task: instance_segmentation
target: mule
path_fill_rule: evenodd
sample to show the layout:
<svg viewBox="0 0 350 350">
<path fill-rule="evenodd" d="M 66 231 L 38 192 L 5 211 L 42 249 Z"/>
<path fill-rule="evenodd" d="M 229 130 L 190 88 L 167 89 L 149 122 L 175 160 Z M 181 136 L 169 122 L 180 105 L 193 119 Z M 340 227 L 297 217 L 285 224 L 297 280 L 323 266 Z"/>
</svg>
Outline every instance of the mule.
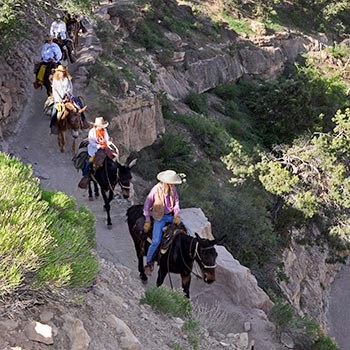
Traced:
<svg viewBox="0 0 350 350">
<path fill-rule="evenodd" d="M 132 178 L 131 169 L 136 163 L 136 159 L 125 165 L 120 164 L 118 161 L 110 159 L 110 158 L 106 156 L 101 167 L 96 169 L 94 173 L 89 175 L 88 192 L 89 200 L 93 200 L 92 188 L 91 183 L 94 183 L 94 192 L 95 198 L 99 198 L 99 188 L 100 188 L 104 202 L 104 207 L 107 214 L 107 227 L 112 228 L 112 223 L 110 215 L 110 203 L 114 198 L 114 189 L 117 184 L 121 187 L 123 198 L 128 199 L 130 196 L 131 182 Z"/>
<path fill-rule="evenodd" d="M 76 139 L 78 138 L 82 123 L 81 113 L 78 112 L 78 108 L 71 102 L 67 102 L 64 104 L 65 108 L 62 116 L 57 118 L 58 136 L 58 145 L 61 152 L 65 152 L 66 143 L 66 139 L 65 132 L 71 130 L 72 135 L 73 139 L 72 146 L 72 151 L 75 155 L 76 147 Z"/>
<path fill-rule="evenodd" d="M 209 284 L 215 282 L 215 270 L 217 253 L 214 246 L 221 243 L 223 239 L 219 242 L 215 240 L 201 239 L 197 233 L 194 237 L 188 235 L 184 225 L 180 225 L 170 224 L 163 229 L 164 235 L 175 234 L 172 242 L 167 251 L 163 254 L 158 254 L 158 263 L 159 267 L 156 285 L 158 286 L 162 285 L 165 278 L 168 273 L 173 273 L 180 274 L 182 283 L 183 292 L 188 299 L 190 295 L 189 291 L 190 289 L 191 277 L 194 261 L 198 262 L 202 275 L 202 279 Z M 150 244 L 147 240 L 147 234 L 144 233 L 143 226 L 145 219 L 143 215 L 143 205 L 133 205 L 127 211 L 127 219 L 129 230 L 133 240 L 138 260 L 138 270 L 142 281 L 146 283 L 148 279 L 144 271 L 144 258 L 147 254 L 148 248 Z"/>
<path fill-rule="evenodd" d="M 79 32 L 81 28 L 80 20 L 75 16 L 73 16 L 73 17 L 67 24 L 67 33 L 69 38 L 71 39 L 74 51 L 76 54 L 78 47 L 78 42 Z"/>
<path fill-rule="evenodd" d="M 33 85 L 35 89 L 42 88 L 43 85 L 46 88 L 47 96 L 51 96 L 52 94 L 52 75 L 54 71 L 58 64 L 53 62 L 43 63 L 45 62 L 40 62 L 35 69 L 35 77 L 36 79 Z M 45 72 L 42 78 L 41 77 L 42 80 L 39 79 L 38 74 L 42 66 L 46 67 L 45 68 Z"/>
</svg>

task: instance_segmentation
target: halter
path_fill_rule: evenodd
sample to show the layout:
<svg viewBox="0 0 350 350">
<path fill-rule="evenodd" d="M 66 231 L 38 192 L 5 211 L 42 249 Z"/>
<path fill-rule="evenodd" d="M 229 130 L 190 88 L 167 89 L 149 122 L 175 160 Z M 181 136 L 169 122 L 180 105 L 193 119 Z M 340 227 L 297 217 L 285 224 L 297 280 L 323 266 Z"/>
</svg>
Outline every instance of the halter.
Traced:
<svg viewBox="0 0 350 350">
<path fill-rule="evenodd" d="M 199 243 L 197 239 L 195 247 L 195 251 L 193 257 L 191 255 L 191 247 L 190 250 L 190 256 L 194 261 L 196 258 L 197 257 L 201 264 L 203 268 L 208 269 L 212 269 L 216 268 L 216 264 L 212 265 L 205 265 L 203 261 L 198 252 Z M 204 250 L 215 249 L 214 246 L 210 246 L 212 247 L 201 248 L 199 249 Z M 195 238 L 193 238 L 191 242 L 191 246 L 192 248 L 192 244 Z"/>
<path fill-rule="evenodd" d="M 119 168 L 118 166 L 117 173 L 117 182 L 121 188 L 122 189 L 126 190 L 130 190 L 131 188 L 131 184 L 127 185 L 125 185 L 121 182 L 119 174 Z"/>
</svg>

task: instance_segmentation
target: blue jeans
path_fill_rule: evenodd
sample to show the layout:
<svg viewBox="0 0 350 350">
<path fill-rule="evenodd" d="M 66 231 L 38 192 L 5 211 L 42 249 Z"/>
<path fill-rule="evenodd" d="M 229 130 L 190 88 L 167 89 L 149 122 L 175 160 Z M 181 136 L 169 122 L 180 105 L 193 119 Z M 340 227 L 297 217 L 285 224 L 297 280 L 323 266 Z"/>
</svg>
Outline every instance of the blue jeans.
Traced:
<svg viewBox="0 0 350 350">
<path fill-rule="evenodd" d="M 152 242 L 150 246 L 149 247 L 147 254 L 147 263 L 151 262 L 154 254 L 158 247 L 161 242 L 163 232 L 162 230 L 167 223 L 172 223 L 174 218 L 174 216 L 170 214 L 166 215 L 164 215 L 160 221 L 156 220 L 154 220 L 153 225 L 152 238 Z"/>
</svg>

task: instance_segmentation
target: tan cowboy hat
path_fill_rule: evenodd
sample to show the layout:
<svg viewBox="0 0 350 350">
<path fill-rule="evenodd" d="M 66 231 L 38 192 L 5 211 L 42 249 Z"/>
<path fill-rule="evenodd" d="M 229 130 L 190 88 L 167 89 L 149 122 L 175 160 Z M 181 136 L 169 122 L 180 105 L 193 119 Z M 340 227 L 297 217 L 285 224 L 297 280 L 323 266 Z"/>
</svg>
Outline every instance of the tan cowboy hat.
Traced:
<svg viewBox="0 0 350 350">
<path fill-rule="evenodd" d="M 60 65 L 54 70 L 57 71 L 58 71 L 66 73 L 67 72 L 67 68 L 65 66 L 61 65 Z"/>
<path fill-rule="evenodd" d="M 180 184 L 182 183 L 182 179 L 181 178 L 175 171 L 171 170 L 168 170 L 158 173 L 157 178 L 160 181 L 164 183 L 171 184 Z"/>
<path fill-rule="evenodd" d="M 47 42 L 48 41 L 55 39 L 52 37 L 54 36 L 49 35 L 46 37 Z"/>
<path fill-rule="evenodd" d="M 92 123 L 90 122 L 93 126 L 97 127 L 106 128 L 109 124 L 109 122 L 107 121 L 105 121 L 103 117 L 96 117 L 95 120 L 96 121 Z"/>
</svg>

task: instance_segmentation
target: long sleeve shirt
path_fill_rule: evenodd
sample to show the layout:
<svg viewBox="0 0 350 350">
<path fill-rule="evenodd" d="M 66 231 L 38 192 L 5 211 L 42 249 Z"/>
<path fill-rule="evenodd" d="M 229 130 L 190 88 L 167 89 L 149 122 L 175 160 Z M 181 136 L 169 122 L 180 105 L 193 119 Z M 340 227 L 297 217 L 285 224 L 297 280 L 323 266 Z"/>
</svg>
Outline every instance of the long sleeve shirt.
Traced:
<svg viewBox="0 0 350 350">
<path fill-rule="evenodd" d="M 96 128 L 94 127 L 89 131 L 88 136 L 88 142 L 89 140 L 88 148 L 87 146 L 89 156 L 90 156 L 94 155 L 101 146 L 103 144 L 107 144 L 108 146 L 109 140 L 110 138 L 106 128 L 104 130 L 104 140 L 98 140 L 96 134 Z"/>
<path fill-rule="evenodd" d="M 173 186 L 174 198 L 173 205 L 172 207 L 172 202 L 171 200 L 169 191 L 167 195 L 163 195 L 164 215 L 169 214 L 173 212 L 174 216 L 178 216 L 180 213 L 180 208 L 179 197 L 175 186 Z M 158 189 L 159 183 L 153 187 L 146 198 L 144 205 L 143 213 L 146 219 L 146 221 L 149 221 L 151 216 L 151 210 L 153 206 L 155 200 L 155 196 Z"/>
<path fill-rule="evenodd" d="M 61 21 L 54 21 L 51 25 L 50 31 L 50 35 L 56 38 L 58 38 L 59 35 L 63 41 L 64 40 L 66 39 L 66 33 L 67 29 L 66 28 L 66 24 L 64 21 L 60 20 Z"/>
<path fill-rule="evenodd" d="M 57 79 L 53 79 L 52 86 L 52 90 L 53 94 L 54 102 L 60 102 L 64 99 L 65 95 L 73 95 L 73 86 L 71 80 L 69 80 L 66 76 L 63 80 Z"/>
<path fill-rule="evenodd" d="M 45 43 L 42 48 L 41 51 L 41 57 L 43 61 L 47 63 L 48 62 L 52 60 L 56 63 L 57 63 L 61 60 L 62 56 L 62 53 L 60 48 L 57 44 L 52 42 L 53 43 Z"/>
</svg>

